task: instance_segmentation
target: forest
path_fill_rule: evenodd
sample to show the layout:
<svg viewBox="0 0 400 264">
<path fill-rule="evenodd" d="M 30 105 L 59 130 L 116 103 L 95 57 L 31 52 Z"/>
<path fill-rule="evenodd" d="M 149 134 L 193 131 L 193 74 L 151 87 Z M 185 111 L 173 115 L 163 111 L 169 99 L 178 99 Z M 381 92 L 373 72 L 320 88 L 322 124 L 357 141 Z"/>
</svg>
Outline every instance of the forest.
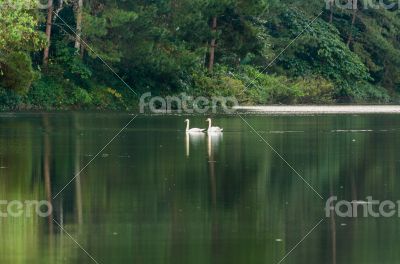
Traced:
<svg viewBox="0 0 400 264">
<path fill-rule="evenodd" d="M 157 95 L 176 95 L 184 93 L 196 96 L 234 96 L 243 105 L 294 104 L 389 104 L 399 103 L 400 81 L 400 20 L 399 3 L 395 1 L 337 0 L 162 0 L 47 0 L 42 2 L 35 0 L 0 0 L 0 110 L 66 109 L 133 110 L 137 108 L 140 95 L 147 92 Z"/>
</svg>

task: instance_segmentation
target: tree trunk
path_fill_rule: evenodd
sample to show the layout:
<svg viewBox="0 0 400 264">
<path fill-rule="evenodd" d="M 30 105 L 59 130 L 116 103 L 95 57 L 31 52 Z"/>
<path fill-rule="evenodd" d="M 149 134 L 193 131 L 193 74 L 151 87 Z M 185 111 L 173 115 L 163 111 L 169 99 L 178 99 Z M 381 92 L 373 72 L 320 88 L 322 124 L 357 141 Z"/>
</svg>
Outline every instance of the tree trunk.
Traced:
<svg viewBox="0 0 400 264">
<path fill-rule="evenodd" d="M 54 8 L 53 4 L 53 0 L 48 0 L 48 8 L 46 26 L 46 33 L 45 31 L 47 41 L 46 48 L 45 46 L 43 57 L 43 65 L 46 66 L 48 65 L 49 57 L 49 53 L 51 41 L 51 37 L 52 21 L 53 12 Z"/>
<path fill-rule="evenodd" d="M 329 23 L 332 24 L 333 22 L 333 12 L 334 0 L 331 0 L 330 3 L 330 14 Z"/>
<path fill-rule="evenodd" d="M 85 53 L 85 45 L 81 45 L 80 54 L 81 58 L 83 58 Z"/>
<path fill-rule="evenodd" d="M 351 26 L 348 39 L 347 44 L 347 46 L 350 46 L 351 43 L 353 38 L 353 30 L 356 18 L 357 10 L 357 0 L 352 0 L 352 6 L 353 14 L 352 19 Z"/>
<path fill-rule="evenodd" d="M 212 27 L 212 31 L 214 35 L 211 41 L 210 47 L 209 64 L 208 68 L 209 72 L 212 72 L 213 70 L 215 58 L 216 39 L 215 36 L 217 29 L 217 16 L 214 16 L 213 18 Z"/>
<path fill-rule="evenodd" d="M 82 32 L 82 24 L 83 6 L 83 0 L 77 0 L 76 5 L 76 31 L 75 48 L 78 54 L 82 54 L 81 50 L 82 40 L 81 42 Z"/>
</svg>

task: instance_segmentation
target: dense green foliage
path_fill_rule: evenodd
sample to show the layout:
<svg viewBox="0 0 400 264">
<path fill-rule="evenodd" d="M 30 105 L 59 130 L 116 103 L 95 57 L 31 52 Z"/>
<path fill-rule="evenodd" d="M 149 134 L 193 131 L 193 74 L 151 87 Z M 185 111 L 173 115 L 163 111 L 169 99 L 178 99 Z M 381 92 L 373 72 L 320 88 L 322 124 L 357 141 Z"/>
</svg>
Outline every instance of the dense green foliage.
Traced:
<svg viewBox="0 0 400 264">
<path fill-rule="evenodd" d="M 184 92 L 193 95 L 234 95 L 241 103 L 252 104 L 292 103 L 300 104 L 349 102 L 362 103 L 382 103 L 397 102 L 400 89 L 400 23 L 398 6 L 389 9 L 365 7 L 363 1 L 358 1 L 357 12 L 333 6 L 332 13 L 323 1 L 273 0 L 139 0 L 130 1 L 84 0 L 81 11 L 77 6 L 78 1 L 54 1 L 48 65 L 43 65 L 43 49 L 46 44 L 45 32 L 47 11 L 34 8 L 35 0 L 8 1 L 0 0 L 0 108 L 91 108 L 132 109 L 138 102 L 138 95 L 147 92 L 164 95 Z M 212 39 L 216 42 L 214 61 L 210 55 Z M 82 40 L 75 35 L 81 27 Z M 78 22 L 78 13 L 82 15 L 82 23 Z M 213 29 L 214 18 L 217 25 Z"/>
</svg>

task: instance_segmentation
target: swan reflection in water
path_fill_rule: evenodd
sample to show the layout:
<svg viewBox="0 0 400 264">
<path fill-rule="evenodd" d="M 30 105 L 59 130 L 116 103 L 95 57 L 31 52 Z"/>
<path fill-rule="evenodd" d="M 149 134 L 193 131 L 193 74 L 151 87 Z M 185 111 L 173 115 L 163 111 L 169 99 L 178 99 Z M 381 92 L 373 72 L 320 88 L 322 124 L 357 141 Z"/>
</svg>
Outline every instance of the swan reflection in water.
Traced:
<svg viewBox="0 0 400 264">
<path fill-rule="evenodd" d="M 217 208 L 217 189 L 217 177 L 218 179 L 216 168 L 216 157 L 215 157 L 218 152 L 219 145 L 220 145 L 224 135 L 220 132 L 215 133 L 209 132 L 207 134 L 207 140 L 208 162 L 208 168 L 210 184 L 210 189 L 211 213 L 211 248 L 213 258 L 218 258 L 220 251 L 220 222 L 218 217 Z"/>
<path fill-rule="evenodd" d="M 221 142 L 223 138 L 223 134 L 218 132 L 219 133 L 214 133 L 211 132 L 207 133 L 207 148 L 209 161 L 214 161 L 214 154 L 218 149 L 219 145 Z M 186 133 L 185 139 L 186 151 L 186 156 L 189 157 L 190 155 L 190 148 L 191 146 L 198 147 L 204 139 L 206 134 L 202 133 Z"/>
<path fill-rule="evenodd" d="M 223 138 L 223 134 L 219 132 L 214 132 L 216 133 L 210 132 L 208 132 L 207 135 L 208 139 L 207 142 L 207 146 L 209 161 L 214 162 L 215 162 L 214 157 L 214 153 L 217 151 L 220 144 Z"/>
<path fill-rule="evenodd" d="M 186 133 L 185 141 L 186 145 L 186 156 L 189 157 L 190 155 L 190 146 L 191 144 L 194 145 L 195 148 L 200 145 L 203 141 L 205 137 L 205 134 L 203 133 Z"/>
<path fill-rule="evenodd" d="M 207 142 L 208 158 L 208 167 L 209 171 L 212 200 L 213 209 L 215 206 L 216 208 L 216 189 L 217 191 L 216 184 L 216 180 L 215 165 L 216 161 L 215 159 L 215 155 L 218 151 L 219 144 L 220 144 L 223 138 L 223 134 L 219 132 L 217 133 L 210 133 L 210 132 L 207 134 L 208 138 Z"/>
</svg>

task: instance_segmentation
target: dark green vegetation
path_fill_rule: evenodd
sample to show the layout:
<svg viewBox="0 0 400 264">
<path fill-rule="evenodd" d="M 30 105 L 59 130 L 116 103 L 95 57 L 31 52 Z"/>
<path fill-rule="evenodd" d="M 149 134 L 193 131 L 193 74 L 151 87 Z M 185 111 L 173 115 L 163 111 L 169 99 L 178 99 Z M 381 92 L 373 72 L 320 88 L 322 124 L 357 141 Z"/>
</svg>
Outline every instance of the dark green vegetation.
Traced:
<svg viewBox="0 0 400 264">
<path fill-rule="evenodd" d="M 17 4 L 10 0 L 0 0 L 0 107 L 4 109 L 27 108 L 70 108 L 133 109 L 139 99 L 102 61 L 106 62 L 138 95 L 150 91 L 154 94 L 168 95 L 183 93 L 194 95 L 234 95 L 244 104 L 296 103 L 384 103 L 397 102 L 400 89 L 400 23 L 398 5 L 389 10 L 365 8 L 363 1 L 353 0 L 358 8 L 352 10 L 340 8 L 333 5 L 330 10 L 323 1 L 277 0 L 146 0 L 113 1 L 101 0 L 48 1 L 54 2 L 50 9 L 25 8 L 36 4 L 34 0 L 19 0 Z M 293 39 L 294 43 L 281 53 Z M 310 26 L 307 25 L 323 12 Z"/>
</svg>

